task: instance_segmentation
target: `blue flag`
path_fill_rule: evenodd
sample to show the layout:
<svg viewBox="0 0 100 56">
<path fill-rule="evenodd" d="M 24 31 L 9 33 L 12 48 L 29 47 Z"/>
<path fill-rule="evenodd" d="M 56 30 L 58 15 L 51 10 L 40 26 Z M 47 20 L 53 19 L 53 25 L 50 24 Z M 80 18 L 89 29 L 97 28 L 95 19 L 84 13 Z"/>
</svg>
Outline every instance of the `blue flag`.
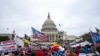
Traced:
<svg viewBox="0 0 100 56">
<path fill-rule="evenodd" d="M 36 35 L 40 34 L 40 32 L 34 28 L 32 27 L 31 26 L 32 30 L 32 32 L 35 36 Z"/>
<path fill-rule="evenodd" d="M 95 45 L 100 43 L 100 34 L 96 33 L 92 33 L 91 31 L 91 34 L 93 41 Z"/>
</svg>

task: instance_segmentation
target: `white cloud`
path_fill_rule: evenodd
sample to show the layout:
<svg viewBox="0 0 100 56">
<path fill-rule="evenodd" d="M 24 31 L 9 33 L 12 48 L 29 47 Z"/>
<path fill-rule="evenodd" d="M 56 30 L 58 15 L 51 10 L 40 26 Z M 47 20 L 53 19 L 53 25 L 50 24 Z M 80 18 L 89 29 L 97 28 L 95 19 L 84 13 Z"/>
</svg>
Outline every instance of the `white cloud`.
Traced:
<svg viewBox="0 0 100 56">
<path fill-rule="evenodd" d="M 99 17 L 100 19 L 100 10 L 99 12 L 100 8 L 99 3 L 100 1 L 98 0 L 0 0 L 0 16 L 1 14 L 0 19 L 0 32 L 6 32 L 6 29 L 7 27 L 11 29 L 10 31 L 15 30 L 19 34 L 17 35 L 23 36 L 24 33 L 26 33 L 30 35 L 31 35 L 31 29 L 30 27 L 32 26 L 39 30 L 40 32 L 43 23 L 47 18 L 47 13 L 50 12 L 51 18 L 56 24 L 59 29 L 58 23 L 59 24 L 61 24 L 61 29 L 68 32 L 68 34 L 75 35 L 80 35 L 86 33 L 84 32 L 88 32 L 88 28 L 92 27 L 92 28 L 96 27 L 100 28 L 99 23 L 100 25 Z"/>
</svg>

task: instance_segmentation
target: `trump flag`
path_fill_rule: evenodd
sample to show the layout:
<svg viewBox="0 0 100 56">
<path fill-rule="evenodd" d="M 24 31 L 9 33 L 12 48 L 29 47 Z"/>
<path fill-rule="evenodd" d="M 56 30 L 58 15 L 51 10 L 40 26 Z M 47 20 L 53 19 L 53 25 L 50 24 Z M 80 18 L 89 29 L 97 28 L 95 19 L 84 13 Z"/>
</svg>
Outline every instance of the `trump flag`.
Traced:
<svg viewBox="0 0 100 56">
<path fill-rule="evenodd" d="M 100 34 L 91 32 L 91 34 L 93 41 L 95 45 L 100 44 Z"/>
</svg>

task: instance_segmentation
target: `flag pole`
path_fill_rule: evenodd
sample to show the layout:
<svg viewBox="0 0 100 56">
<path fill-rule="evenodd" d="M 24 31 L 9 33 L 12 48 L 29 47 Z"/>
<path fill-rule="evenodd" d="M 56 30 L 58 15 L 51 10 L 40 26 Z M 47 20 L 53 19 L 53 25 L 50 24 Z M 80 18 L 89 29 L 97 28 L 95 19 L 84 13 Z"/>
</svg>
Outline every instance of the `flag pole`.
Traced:
<svg viewBox="0 0 100 56">
<path fill-rule="evenodd" d="M 94 40 L 93 39 L 92 32 L 90 28 L 89 31 L 90 29 L 90 34 L 92 38 L 92 40 L 95 46 L 94 47 L 95 49 L 95 53 L 98 55 L 100 55 L 96 48 L 96 44 Z"/>
<path fill-rule="evenodd" d="M 10 33 L 10 29 L 8 28 L 6 28 L 6 31 L 9 35 Z"/>
<path fill-rule="evenodd" d="M 61 30 L 61 24 L 58 24 L 59 28 L 58 26 L 58 29 Z"/>
<path fill-rule="evenodd" d="M 89 29 L 91 38 L 92 38 L 93 43 L 96 47 L 95 41 L 93 39 L 92 33 L 91 29 Z"/>
</svg>

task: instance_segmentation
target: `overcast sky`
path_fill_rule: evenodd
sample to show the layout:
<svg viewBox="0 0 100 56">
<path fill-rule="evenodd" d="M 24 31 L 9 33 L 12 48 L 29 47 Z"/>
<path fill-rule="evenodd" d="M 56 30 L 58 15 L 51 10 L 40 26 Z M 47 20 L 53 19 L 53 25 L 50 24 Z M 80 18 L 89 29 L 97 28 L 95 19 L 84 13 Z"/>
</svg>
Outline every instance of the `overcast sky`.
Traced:
<svg viewBox="0 0 100 56">
<path fill-rule="evenodd" d="M 32 34 L 31 27 L 32 26 L 38 30 L 40 31 L 42 27 L 43 22 L 47 19 L 47 15 L 49 11 L 50 13 L 51 19 L 54 21 L 57 26 L 58 29 L 67 32 L 68 35 L 74 35 L 79 36 L 87 32 L 89 32 L 89 28 L 90 28 L 94 31 L 95 31 L 95 27 L 96 27 L 100 28 L 100 0 L 0 0 L 0 33 L 10 33 L 14 30 L 15 30 L 17 35 L 22 36 L 24 36 L 25 33 L 29 35 L 31 35 Z M 61 24 L 61 26 L 58 25 Z M 9 28 L 9 30 L 6 29 Z"/>
</svg>

